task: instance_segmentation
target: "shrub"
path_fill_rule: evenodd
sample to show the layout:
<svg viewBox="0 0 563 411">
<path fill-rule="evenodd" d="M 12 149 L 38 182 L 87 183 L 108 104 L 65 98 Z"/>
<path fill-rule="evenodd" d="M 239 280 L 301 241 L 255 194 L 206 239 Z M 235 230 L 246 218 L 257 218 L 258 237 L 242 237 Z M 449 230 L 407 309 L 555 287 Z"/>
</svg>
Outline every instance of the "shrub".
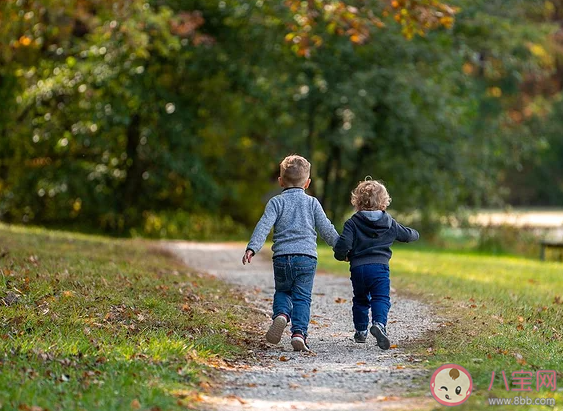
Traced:
<svg viewBox="0 0 563 411">
<path fill-rule="evenodd" d="M 245 238 L 248 233 L 246 228 L 242 225 L 236 222 L 229 216 L 214 216 L 202 213 L 190 213 L 183 211 L 165 212 L 147 212 L 143 213 L 143 224 L 141 228 L 131 230 L 131 235 L 153 238 L 184 239 L 189 240 L 237 240 Z"/>
</svg>

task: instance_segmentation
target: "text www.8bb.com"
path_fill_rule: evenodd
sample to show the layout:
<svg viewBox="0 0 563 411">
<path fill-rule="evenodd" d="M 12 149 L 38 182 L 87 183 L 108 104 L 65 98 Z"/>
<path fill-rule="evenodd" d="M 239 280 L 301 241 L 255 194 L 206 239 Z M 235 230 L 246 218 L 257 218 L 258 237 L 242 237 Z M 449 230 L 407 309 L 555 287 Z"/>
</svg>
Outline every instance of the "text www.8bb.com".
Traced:
<svg viewBox="0 0 563 411">
<path fill-rule="evenodd" d="M 525 396 L 516 396 L 512 398 L 488 398 L 489 405 L 540 405 L 555 406 L 555 398 L 532 398 Z"/>
</svg>

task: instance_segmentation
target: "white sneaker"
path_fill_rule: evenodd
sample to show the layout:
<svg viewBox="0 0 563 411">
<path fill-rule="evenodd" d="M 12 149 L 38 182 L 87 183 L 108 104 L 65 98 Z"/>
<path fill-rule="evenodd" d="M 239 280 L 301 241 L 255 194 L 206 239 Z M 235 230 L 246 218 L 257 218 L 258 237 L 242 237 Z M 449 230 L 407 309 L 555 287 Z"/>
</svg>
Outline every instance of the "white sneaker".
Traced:
<svg viewBox="0 0 563 411">
<path fill-rule="evenodd" d="M 304 351 L 309 352 L 310 350 L 309 346 L 308 346 L 306 341 L 306 337 L 299 333 L 293 333 L 291 341 L 291 344 L 294 349 L 294 351 Z"/>
<path fill-rule="evenodd" d="M 275 344 L 279 343 L 282 337 L 285 328 L 288 322 L 286 315 L 281 314 L 274 318 L 274 319 L 266 334 L 266 340 L 270 343 Z"/>
</svg>

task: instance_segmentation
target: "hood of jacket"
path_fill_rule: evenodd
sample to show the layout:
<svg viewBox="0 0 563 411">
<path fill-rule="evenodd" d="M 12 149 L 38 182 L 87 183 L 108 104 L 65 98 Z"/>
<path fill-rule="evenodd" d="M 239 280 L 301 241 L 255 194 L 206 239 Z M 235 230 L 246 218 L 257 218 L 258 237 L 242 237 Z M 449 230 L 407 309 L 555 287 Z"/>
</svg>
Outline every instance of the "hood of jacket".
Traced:
<svg viewBox="0 0 563 411">
<path fill-rule="evenodd" d="M 369 237 L 375 238 L 383 235 L 388 232 L 392 224 L 392 218 L 384 211 L 379 210 L 375 211 L 358 211 L 353 217 L 354 222 L 360 231 Z"/>
</svg>

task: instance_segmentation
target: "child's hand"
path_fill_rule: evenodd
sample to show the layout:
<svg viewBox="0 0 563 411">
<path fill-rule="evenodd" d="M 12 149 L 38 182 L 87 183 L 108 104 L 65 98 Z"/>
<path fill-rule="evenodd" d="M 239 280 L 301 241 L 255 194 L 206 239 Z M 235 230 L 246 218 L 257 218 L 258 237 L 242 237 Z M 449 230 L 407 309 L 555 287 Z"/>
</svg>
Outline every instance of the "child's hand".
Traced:
<svg viewBox="0 0 563 411">
<path fill-rule="evenodd" d="M 246 263 L 246 262 L 251 263 L 251 260 L 254 255 L 253 251 L 251 250 L 246 250 L 245 254 L 243 255 L 242 260 L 243 265 L 247 264 Z"/>
</svg>

